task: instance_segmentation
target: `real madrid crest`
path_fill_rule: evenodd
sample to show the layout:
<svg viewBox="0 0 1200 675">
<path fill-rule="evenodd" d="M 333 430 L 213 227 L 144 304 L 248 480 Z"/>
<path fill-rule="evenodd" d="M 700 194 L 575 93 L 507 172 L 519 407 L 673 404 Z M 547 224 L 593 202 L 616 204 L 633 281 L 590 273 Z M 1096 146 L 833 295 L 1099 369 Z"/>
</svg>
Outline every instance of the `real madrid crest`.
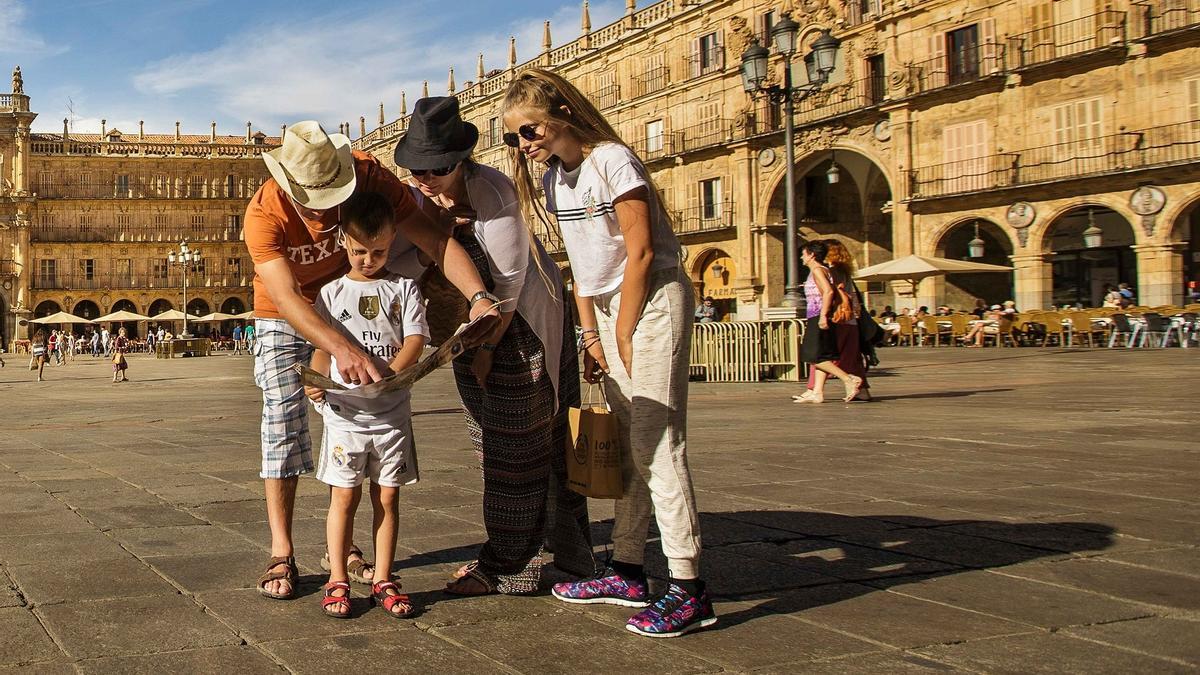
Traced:
<svg viewBox="0 0 1200 675">
<path fill-rule="evenodd" d="M 400 325 L 402 321 L 401 310 L 401 302 L 397 299 L 391 302 L 389 310 L 389 318 L 391 323 L 396 326 Z"/>
<path fill-rule="evenodd" d="M 360 296 L 358 306 L 358 313 L 364 318 L 368 320 L 373 320 L 380 314 L 380 301 L 378 295 L 370 295 L 368 296 Z"/>
</svg>

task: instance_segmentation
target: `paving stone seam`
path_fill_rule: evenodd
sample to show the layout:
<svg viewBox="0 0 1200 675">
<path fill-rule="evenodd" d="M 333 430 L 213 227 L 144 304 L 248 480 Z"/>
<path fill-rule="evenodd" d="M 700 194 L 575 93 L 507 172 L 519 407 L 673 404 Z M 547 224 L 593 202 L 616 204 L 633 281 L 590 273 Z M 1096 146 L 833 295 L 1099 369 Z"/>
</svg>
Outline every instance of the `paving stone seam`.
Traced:
<svg viewBox="0 0 1200 675">
<path fill-rule="evenodd" d="M 1140 656 L 1148 657 L 1169 662 L 1175 664 L 1195 668 L 1197 663 L 1165 655 L 1155 654 L 1124 645 L 1106 641 L 1093 636 L 1089 636 L 1076 633 L 1069 629 L 1064 629 L 1063 633 L 1073 638 L 1109 647 Z M 1105 625 L 1143 620 L 1147 618 L 1162 618 L 1160 617 L 1142 617 L 1142 618 L 1119 620 L 1098 623 L 1092 625 Z"/>
<path fill-rule="evenodd" d="M 1167 605 L 1161 605 L 1132 598 L 1120 596 L 1094 590 L 1086 587 L 1057 583 L 1041 579 L 1037 579 L 1006 572 L 1000 569 L 989 569 L 983 571 L 1002 576 L 1040 583 L 1068 590 L 1083 592 L 1107 599 L 1137 605 L 1143 606 L 1153 613 L 1151 615 L 1165 618 L 1184 617 L 1193 620 L 1200 616 L 1200 612 L 1194 612 Z M 1112 560 L 1101 558 L 1099 559 L 1089 559 L 1089 563 L 1094 560 L 1098 563 L 1116 563 Z M 1167 574 L 1174 574 L 1162 570 L 1154 569 L 1154 571 Z"/>
<path fill-rule="evenodd" d="M 446 635 L 441 634 L 436 628 L 432 627 L 425 629 L 418 627 L 418 629 L 433 637 L 437 638 L 487 662 L 492 663 L 505 672 L 512 673 L 515 675 L 525 675 L 525 672 L 512 667 L 505 663 L 493 658 L 485 653 L 481 652 Z"/>
<path fill-rule="evenodd" d="M 1064 637 L 1116 649 L 1123 652 L 1170 663 L 1174 665 L 1181 665 L 1194 668 L 1195 664 L 1170 657 L 1143 652 L 1120 645 L 1108 643 L 1098 640 L 1090 639 L 1064 631 L 1050 630 L 1052 631 L 1039 631 L 1052 635 L 1056 635 L 1061 632 Z M 956 643 L 947 643 L 947 645 L 929 645 L 911 648 L 915 650 L 941 646 L 950 646 L 957 644 L 977 643 L 1010 638 L 1016 635 L 1028 635 L 1036 633 L 1023 633 L 1019 634 L 987 636 L 968 641 L 963 641 Z M 942 662 L 957 668 L 965 668 L 961 665 L 948 660 Z M 918 653 L 921 658 L 938 659 L 930 655 Z"/>
</svg>

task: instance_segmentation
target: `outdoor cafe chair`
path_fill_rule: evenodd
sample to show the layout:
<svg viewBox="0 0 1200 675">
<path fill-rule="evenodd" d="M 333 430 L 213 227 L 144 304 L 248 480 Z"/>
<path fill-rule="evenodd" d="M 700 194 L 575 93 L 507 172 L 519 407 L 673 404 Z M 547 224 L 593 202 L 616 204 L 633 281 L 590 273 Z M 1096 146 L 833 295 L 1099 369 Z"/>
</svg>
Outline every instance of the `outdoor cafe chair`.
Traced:
<svg viewBox="0 0 1200 675">
<path fill-rule="evenodd" d="M 1119 337 L 1123 341 L 1123 346 L 1128 348 L 1134 346 L 1133 342 L 1135 337 L 1136 330 L 1126 314 L 1122 313 L 1113 313 L 1111 317 L 1110 331 L 1108 343 L 1108 348 L 1113 348 Z"/>
<path fill-rule="evenodd" d="M 895 319 L 899 327 L 899 332 L 897 336 L 897 346 L 901 345 L 906 342 L 911 346 L 916 346 L 916 341 L 912 317 L 904 316 L 899 316 Z"/>
<path fill-rule="evenodd" d="M 1155 312 L 1147 312 L 1142 317 L 1145 323 L 1145 328 L 1139 332 L 1138 346 L 1145 347 L 1148 340 L 1150 347 L 1166 347 L 1170 339 L 1171 333 L 1175 332 L 1177 340 L 1182 345 L 1179 329 L 1163 316 Z"/>
<path fill-rule="evenodd" d="M 950 329 L 942 326 L 939 322 L 942 317 L 931 316 L 921 317 L 921 326 L 924 334 L 922 338 L 929 338 L 932 342 L 933 346 L 939 346 L 942 338 L 943 337 L 950 339 Z"/>
<path fill-rule="evenodd" d="M 1087 342 L 1087 346 L 1092 347 L 1097 346 L 1097 340 L 1098 336 L 1102 336 L 1107 332 L 1104 328 L 1093 323 L 1091 313 L 1082 311 L 1068 313 L 1067 317 L 1071 323 L 1071 336 L 1072 345 L 1078 337 L 1080 343 Z"/>
<path fill-rule="evenodd" d="M 1197 340 L 1198 332 L 1200 329 L 1199 321 L 1197 312 L 1191 311 L 1184 311 L 1181 316 L 1181 321 L 1178 327 L 1180 332 L 1180 336 L 1182 347 L 1187 348 L 1193 340 Z"/>
<path fill-rule="evenodd" d="M 952 345 L 964 343 L 967 334 L 970 330 L 970 322 L 973 317 L 968 314 L 957 313 L 950 316 L 951 329 L 950 340 Z"/>
<path fill-rule="evenodd" d="M 1064 324 L 1065 315 L 1057 312 L 1050 312 L 1041 314 L 1037 318 L 1038 322 L 1043 328 L 1042 346 L 1047 347 L 1052 338 L 1057 339 L 1058 347 L 1065 347 L 1070 346 L 1071 338 L 1071 327 Z"/>
<path fill-rule="evenodd" d="M 998 326 L 996 332 L 992 333 L 985 330 L 983 340 L 984 347 L 990 339 L 994 340 L 995 347 L 1000 347 L 1005 346 L 1005 342 L 1014 347 L 1017 346 L 1013 336 L 1014 321 L 1006 316 L 998 320 Z"/>
</svg>

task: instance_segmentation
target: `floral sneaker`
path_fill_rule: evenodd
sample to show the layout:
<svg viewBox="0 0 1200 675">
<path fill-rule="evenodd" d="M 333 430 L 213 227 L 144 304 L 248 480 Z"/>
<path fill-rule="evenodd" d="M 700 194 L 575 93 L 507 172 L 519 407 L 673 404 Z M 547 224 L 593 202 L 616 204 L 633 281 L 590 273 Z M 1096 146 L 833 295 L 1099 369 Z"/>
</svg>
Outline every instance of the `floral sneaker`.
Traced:
<svg viewBox="0 0 1200 675">
<path fill-rule="evenodd" d="M 713 625 L 718 621 L 706 590 L 698 597 L 694 597 L 681 587 L 671 583 L 666 594 L 651 606 L 630 618 L 626 625 L 627 630 L 647 637 L 666 638 L 677 637 L 689 632 Z"/>
<path fill-rule="evenodd" d="M 645 607 L 649 605 L 649 590 L 645 580 L 630 581 L 613 572 L 607 576 L 575 582 L 563 582 L 554 585 L 552 592 L 555 597 L 566 602 L 582 604 L 609 604 L 633 607 Z"/>
</svg>

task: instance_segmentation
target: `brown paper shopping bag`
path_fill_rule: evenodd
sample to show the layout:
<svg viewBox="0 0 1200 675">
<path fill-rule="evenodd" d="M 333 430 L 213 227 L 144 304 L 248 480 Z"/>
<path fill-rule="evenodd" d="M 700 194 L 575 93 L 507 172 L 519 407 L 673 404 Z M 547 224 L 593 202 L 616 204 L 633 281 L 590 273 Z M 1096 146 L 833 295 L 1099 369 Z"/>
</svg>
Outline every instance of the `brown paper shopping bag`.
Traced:
<svg viewBox="0 0 1200 675">
<path fill-rule="evenodd" d="M 620 499 L 623 495 L 623 484 L 621 466 L 622 445 L 616 417 L 612 412 L 605 399 L 602 385 L 590 385 L 587 396 L 580 408 L 570 408 L 568 412 L 569 430 L 566 447 L 569 486 L 574 491 L 588 497 L 603 499 Z M 592 393 L 599 389 L 599 404 L 592 400 Z"/>
</svg>

